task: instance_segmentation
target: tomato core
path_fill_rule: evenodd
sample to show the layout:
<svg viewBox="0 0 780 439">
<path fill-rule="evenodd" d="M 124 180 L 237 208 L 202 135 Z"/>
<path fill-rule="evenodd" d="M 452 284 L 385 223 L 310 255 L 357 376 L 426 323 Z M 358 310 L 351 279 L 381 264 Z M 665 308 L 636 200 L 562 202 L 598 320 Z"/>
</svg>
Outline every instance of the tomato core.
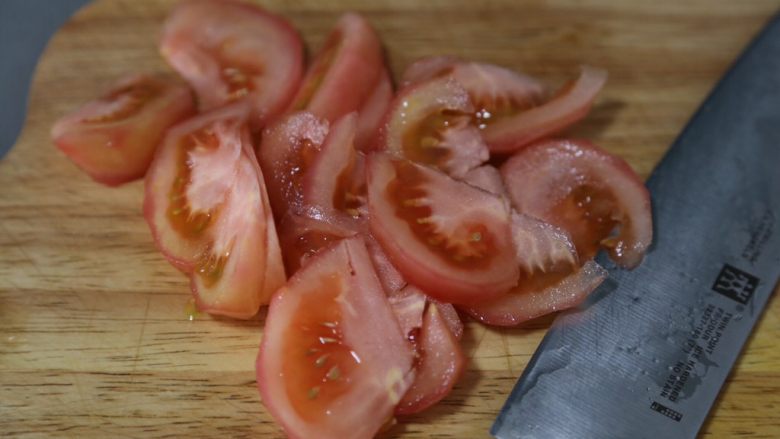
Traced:
<svg viewBox="0 0 780 439">
<path fill-rule="evenodd" d="M 193 239 L 199 238 L 212 220 L 213 211 L 203 212 L 192 212 L 186 194 L 186 190 L 191 178 L 191 168 L 188 162 L 189 151 L 197 147 L 216 149 L 219 145 L 219 141 L 216 135 L 206 127 L 186 136 L 181 142 L 178 152 L 176 176 L 169 192 L 169 201 L 167 212 L 169 221 L 174 229 L 186 238 Z"/>
<path fill-rule="evenodd" d="M 254 85 L 251 80 L 252 76 L 259 75 L 262 73 L 256 69 L 251 69 L 251 71 L 234 66 L 224 66 L 221 71 L 221 78 L 228 88 L 228 101 L 234 101 L 246 96 L 254 90 Z"/>
<path fill-rule="evenodd" d="M 364 181 L 357 183 L 353 177 L 355 161 L 354 156 L 349 165 L 337 178 L 335 191 L 333 197 L 333 205 L 336 210 L 343 212 L 355 218 L 360 216 L 360 208 L 364 205 L 367 193 L 367 189 Z"/>
<path fill-rule="evenodd" d="M 431 113 L 405 132 L 402 141 L 402 145 L 405 157 L 413 161 L 439 167 L 444 166 L 452 153 L 449 148 L 440 146 L 443 140 L 442 134 L 449 128 L 463 125 L 463 119 L 470 118 L 465 112 L 449 109 L 441 109 Z"/>
</svg>

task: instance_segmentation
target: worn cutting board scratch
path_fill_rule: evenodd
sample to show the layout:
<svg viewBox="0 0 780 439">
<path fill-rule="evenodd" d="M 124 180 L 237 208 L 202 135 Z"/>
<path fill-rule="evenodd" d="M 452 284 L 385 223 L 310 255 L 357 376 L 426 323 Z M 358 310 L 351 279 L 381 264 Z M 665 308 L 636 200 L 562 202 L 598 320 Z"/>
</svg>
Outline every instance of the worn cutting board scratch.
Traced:
<svg viewBox="0 0 780 439">
<path fill-rule="evenodd" d="M 99 1 L 78 13 L 52 40 L 35 74 L 26 126 L 16 146 L 0 164 L 0 434 L 12 436 L 105 437 L 222 436 L 281 437 L 281 433 L 264 410 L 255 388 L 253 367 L 263 319 L 243 322 L 199 316 L 190 322 L 185 309 L 189 295 L 187 281 L 157 254 L 141 214 L 142 182 L 111 190 L 93 183 L 50 144 L 48 130 L 55 118 L 93 96 L 125 72 L 167 70 L 156 51 L 156 38 L 170 1 Z M 320 43 L 341 10 L 350 9 L 365 13 L 381 33 L 396 78 L 408 63 L 419 56 L 447 53 L 510 66 L 547 79 L 553 85 L 561 84 L 583 61 L 609 69 L 610 81 L 591 116 L 571 134 L 588 137 L 624 158 L 645 177 L 726 67 L 778 6 L 778 1 L 680 0 L 510 1 L 471 2 L 359 1 L 268 0 L 266 6 L 290 18 L 311 46 Z M 463 344 L 471 366 L 451 396 L 427 413 L 403 419 L 385 437 L 486 438 L 490 423 L 552 320 L 543 318 L 522 329 L 494 330 L 469 322 Z M 776 298 L 769 306 L 704 431 L 704 437 L 780 436 L 780 352 L 774 346 L 780 335 L 780 304 Z"/>
</svg>

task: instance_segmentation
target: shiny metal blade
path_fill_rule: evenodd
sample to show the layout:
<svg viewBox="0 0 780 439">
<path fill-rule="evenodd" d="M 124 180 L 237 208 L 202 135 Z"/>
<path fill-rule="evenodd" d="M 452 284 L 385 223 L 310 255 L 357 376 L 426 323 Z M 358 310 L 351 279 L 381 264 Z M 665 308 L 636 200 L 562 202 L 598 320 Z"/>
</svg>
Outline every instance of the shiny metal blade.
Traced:
<svg viewBox="0 0 780 439">
<path fill-rule="evenodd" d="M 610 269 L 610 278 L 579 308 L 558 317 L 510 395 L 490 432 L 497 438 L 691 438 L 695 437 L 780 276 L 780 17 L 775 17 L 719 83 L 648 180 L 654 208 L 655 242 L 642 265 L 633 271 L 620 270 L 603 258 L 599 260 Z"/>
</svg>

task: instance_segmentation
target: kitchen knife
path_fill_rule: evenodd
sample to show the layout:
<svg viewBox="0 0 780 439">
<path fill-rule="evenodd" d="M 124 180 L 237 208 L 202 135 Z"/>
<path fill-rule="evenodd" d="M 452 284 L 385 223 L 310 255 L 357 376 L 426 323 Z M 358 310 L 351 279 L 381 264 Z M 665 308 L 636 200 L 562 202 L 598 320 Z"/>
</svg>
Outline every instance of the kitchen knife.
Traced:
<svg viewBox="0 0 780 439">
<path fill-rule="evenodd" d="M 633 271 L 620 270 L 601 255 L 599 262 L 608 267 L 611 276 L 582 306 L 558 317 L 539 346 L 490 431 L 496 438 L 691 438 L 695 437 L 780 276 L 780 16 L 776 16 L 751 44 L 710 95 L 647 181 L 653 199 L 655 240 L 643 263 Z"/>
</svg>

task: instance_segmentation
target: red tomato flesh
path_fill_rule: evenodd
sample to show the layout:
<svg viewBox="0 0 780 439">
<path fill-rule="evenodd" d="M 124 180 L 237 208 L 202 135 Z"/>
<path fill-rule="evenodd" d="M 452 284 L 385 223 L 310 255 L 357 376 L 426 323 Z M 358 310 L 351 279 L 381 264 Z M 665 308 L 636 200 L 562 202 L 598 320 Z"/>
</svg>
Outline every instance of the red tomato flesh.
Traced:
<svg viewBox="0 0 780 439">
<path fill-rule="evenodd" d="M 367 252 L 360 238 L 349 238 L 319 254 L 274 295 L 270 306 L 257 363 L 257 382 L 264 404 L 291 437 L 304 438 L 368 438 L 373 436 L 392 415 L 394 408 L 413 380 L 412 354 L 370 263 Z"/>
<path fill-rule="evenodd" d="M 209 110 L 237 100 L 246 100 L 251 103 L 252 115 L 250 122 L 254 129 L 259 129 L 282 111 L 289 103 L 299 84 L 303 68 L 303 46 L 299 36 L 286 20 L 255 5 L 231 0 L 188 0 L 178 4 L 165 22 L 160 45 L 160 52 L 169 64 L 188 81 L 196 92 L 201 110 Z"/>
<path fill-rule="evenodd" d="M 446 320 L 435 303 L 429 303 L 424 315 L 422 326 L 417 340 L 419 356 L 417 363 L 415 380 L 395 409 L 396 414 L 411 414 L 423 411 L 441 400 L 448 395 L 464 371 L 466 364 L 466 360 L 459 345 L 458 340 L 450 330 Z"/>
<path fill-rule="evenodd" d="M 268 176 L 269 194 L 275 218 L 279 220 L 285 215 L 288 210 L 297 211 L 302 205 L 304 175 L 317 156 L 329 131 L 329 125 L 327 121 L 322 120 L 307 112 L 292 113 L 264 130 L 261 144 L 258 150 L 259 162 L 264 174 Z"/>
<path fill-rule="evenodd" d="M 489 159 L 489 153 L 471 116 L 474 112 L 474 107 L 465 89 L 450 78 L 434 78 L 434 79 L 403 89 L 391 104 L 380 133 L 380 143 L 386 151 L 396 156 L 434 167 L 456 177 L 460 177 Z"/>
<path fill-rule="evenodd" d="M 196 117 L 171 129 L 156 155 L 146 179 L 144 212 L 158 247 L 173 265 L 190 275 L 192 288 L 200 308 L 211 313 L 247 319 L 256 314 L 260 306 L 268 302 L 271 293 L 286 281 L 280 250 L 261 171 L 257 165 L 246 120 L 248 108 L 239 104 Z"/>
<path fill-rule="evenodd" d="M 393 159 L 384 154 L 374 154 L 368 159 L 367 178 L 371 231 L 396 267 L 409 282 L 421 288 L 428 294 L 443 301 L 457 303 L 471 303 L 500 295 L 516 284 L 519 273 L 515 259 L 511 236 L 508 208 L 500 198 L 462 182 L 454 180 L 444 174 L 405 160 Z"/>
<path fill-rule="evenodd" d="M 58 120 L 51 129 L 51 136 L 56 146 L 62 151 L 80 168 L 96 181 L 111 186 L 122 184 L 142 177 L 146 172 L 157 148 L 169 127 L 194 114 L 194 102 L 191 91 L 184 85 L 167 79 L 145 75 L 132 75 L 119 80 L 106 94 Z"/>
<path fill-rule="evenodd" d="M 579 78 L 563 87 L 548 101 L 532 108 L 512 109 L 509 114 L 485 125 L 483 131 L 484 139 L 490 149 L 491 153 L 502 154 L 512 153 L 538 140 L 560 132 L 585 117 L 588 113 L 596 96 L 606 82 L 607 74 L 604 70 L 583 65 Z"/>
<path fill-rule="evenodd" d="M 378 37 L 371 26 L 364 17 L 354 13 L 347 13 L 342 16 L 313 61 L 291 106 L 291 111 L 308 111 L 320 118 L 333 122 L 349 113 L 359 110 L 373 92 L 379 82 L 383 64 L 381 47 Z"/>
<path fill-rule="evenodd" d="M 529 278 L 521 279 L 520 285 L 501 297 L 497 299 L 461 308 L 473 317 L 484 324 L 500 326 L 515 326 L 532 319 L 554 312 L 577 306 L 607 278 L 607 271 L 593 261 L 588 261 L 581 267 L 573 267 L 569 270 L 534 275 Z"/>
<path fill-rule="evenodd" d="M 636 267 L 641 261 L 652 240 L 652 223 L 649 193 L 637 175 L 625 161 L 604 151 L 591 143 L 581 140 L 555 140 L 536 144 L 523 150 L 512 157 L 502 166 L 501 171 L 513 204 L 518 211 L 546 221 L 567 231 L 571 236 L 581 260 L 591 259 L 603 247 L 617 263 L 628 268 Z"/>
</svg>

